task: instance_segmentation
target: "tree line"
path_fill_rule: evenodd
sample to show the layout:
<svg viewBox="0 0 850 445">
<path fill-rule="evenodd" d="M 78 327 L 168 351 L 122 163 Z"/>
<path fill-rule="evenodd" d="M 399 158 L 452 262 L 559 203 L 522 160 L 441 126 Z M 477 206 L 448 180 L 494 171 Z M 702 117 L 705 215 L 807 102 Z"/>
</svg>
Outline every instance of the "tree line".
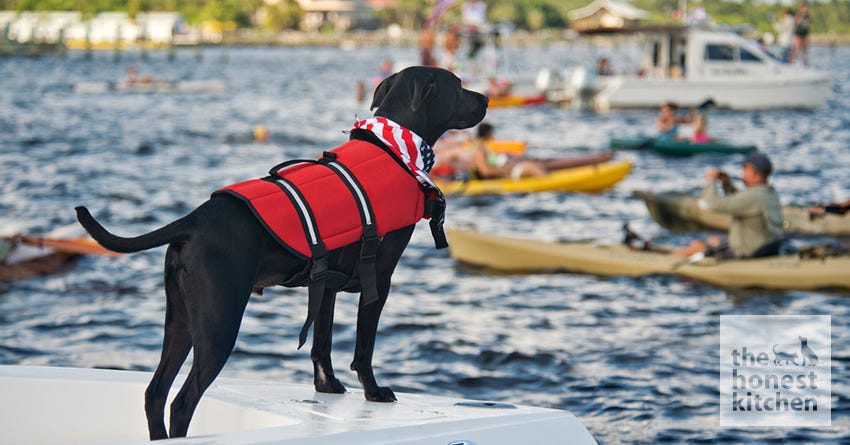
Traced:
<svg viewBox="0 0 850 445">
<path fill-rule="evenodd" d="M 31 0 L 0 0 L 0 9 L 24 11 L 57 10 L 76 10 L 88 17 L 104 11 L 125 11 L 132 15 L 146 11 L 180 11 L 190 24 L 208 20 L 235 22 L 238 27 L 258 26 L 276 29 L 297 28 L 303 13 L 296 0 L 281 0 L 271 6 L 262 0 Z M 508 22 L 520 29 L 535 30 L 564 28 L 569 26 L 568 11 L 588 5 L 591 0 L 488 0 L 488 19 L 492 22 Z M 702 6 L 715 22 L 734 25 L 751 24 L 761 31 L 771 31 L 773 22 L 777 20 L 788 6 L 779 3 L 756 0 L 736 0 L 706 1 L 689 1 L 690 6 Z M 844 35 L 850 34 L 850 0 L 826 0 L 809 3 L 813 33 L 832 33 Z M 405 27 L 419 28 L 428 16 L 436 0 L 396 0 L 396 8 L 374 12 L 373 20 L 380 24 L 398 23 Z M 670 22 L 673 13 L 679 5 L 679 0 L 634 0 L 632 4 L 652 13 L 650 21 L 656 23 Z M 459 20 L 459 7 L 454 7 L 443 16 L 442 23 L 450 23 Z"/>
</svg>

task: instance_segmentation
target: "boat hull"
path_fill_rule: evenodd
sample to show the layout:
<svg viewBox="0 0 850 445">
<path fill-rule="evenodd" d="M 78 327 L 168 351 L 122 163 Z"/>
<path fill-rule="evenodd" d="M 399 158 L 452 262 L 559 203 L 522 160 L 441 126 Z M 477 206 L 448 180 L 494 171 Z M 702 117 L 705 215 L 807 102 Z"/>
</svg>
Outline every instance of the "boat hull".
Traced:
<svg viewBox="0 0 850 445">
<path fill-rule="evenodd" d="M 671 156 L 690 156 L 705 153 L 744 154 L 757 151 L 757 147 L 753 145 L 736 145 L 718 142 L 695 143 L 687 140 L 671 139 L 660 140 L 652 137 L 644 137 L 611 138 L 611 147 L 616 150 L 651 150 L 664 155 Z"/>
<path fill-rule="evenodd" d="M 586 242 L 548 242 L 512 237 L 492 235 L 456 229 L 448 229 L 451 256 L 459 261 L 498 271 L 512 273 L 557 272 L 573 272 L 607 276 L 638 276 L 658 274 L 673 274 L 724 288 L 759 288 L 783 290 L 833 288 L 850 289 L 850 257 L 831 257 L 820 259 L 804 259 L 788 256 L 773 257 L 758 259 L 718 261 L 710 258 L 696 263 L 689 263 L 666 253 L 633 250 L 623 245 L 598 245 Z"/>
<path fill-rule="evenodd" d="M 786 109 L 815 109 L 823 106 L 831 90 L 831 80 L 825 76 L 811 76 L 803 78 L 712 80 L 658 79 L 617 76 L 599 79 L 598 93 L 594 97 L 595 107 L 602 110 L 613 108 L 654 108 L 665 102 L 672 101 L 683 107 L 695 107 L 711 101 L 716 107 L 737 110 Z"/>
</svg>

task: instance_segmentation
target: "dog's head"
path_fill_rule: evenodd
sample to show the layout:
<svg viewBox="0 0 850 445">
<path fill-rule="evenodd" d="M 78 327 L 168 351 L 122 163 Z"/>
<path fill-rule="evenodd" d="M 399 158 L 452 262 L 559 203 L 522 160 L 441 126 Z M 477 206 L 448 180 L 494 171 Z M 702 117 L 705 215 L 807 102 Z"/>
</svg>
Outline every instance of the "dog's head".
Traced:
<svg viewBox="0 0 850 445">
<path fill-rule="evenodd" d="M 374 116 L 385 117 L 405 127 L 423 138 L 430 146 L 449 129 L 463 129 L 472 127 L 479 123 L 485 116 L 488 103 L 487 97 L 476 92 L 464 89 L 459 78 L 449 71 L 439 68 L 417 66 L 408 68 L 392 75 L 381 82 L 375 91 L 371 108 L 375 110 Z"/>
</svg>

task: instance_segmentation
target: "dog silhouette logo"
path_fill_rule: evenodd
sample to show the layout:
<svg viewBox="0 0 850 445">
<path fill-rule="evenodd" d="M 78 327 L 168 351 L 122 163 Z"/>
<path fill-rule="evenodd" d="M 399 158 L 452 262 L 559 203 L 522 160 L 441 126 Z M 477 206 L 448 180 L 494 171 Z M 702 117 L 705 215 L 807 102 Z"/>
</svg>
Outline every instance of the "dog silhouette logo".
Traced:
<svg viewBox="0 0 850 445">
<path fill-rule="evenodd" d="M 774 356 L 773 364 L 777 366 L 792 366 L 792 364 L 796 366 L 816 366 L 819 362 L 818 356 L 808 345 L 808 341 L 807 337 L 798 336 L 800 343 L 800 353 L 792 352 L 787 352 L 777 349 L 778 344 L 774 344 L 772 349 Z"/>
<path fill-rule="evenodd" d="M 812 349 L 808 345 L 808 340 L 806 337 L 798 336 L 801 343 L 800 349 L 803 361 L 801 365 L 816 366 L 819 361 L 818 357 Z"/>
<path fill-rule="evenodd" d="M 801 366 L 797 362 L 797 353 L 790 353 L 781 351 L 777 351 L 776 347 L 779 345 L 775 344 L 772 349 L 774 354 L 773 364 L 777 366 L 791 366 L 792 363 L 797 366 Z"/>
</svg>

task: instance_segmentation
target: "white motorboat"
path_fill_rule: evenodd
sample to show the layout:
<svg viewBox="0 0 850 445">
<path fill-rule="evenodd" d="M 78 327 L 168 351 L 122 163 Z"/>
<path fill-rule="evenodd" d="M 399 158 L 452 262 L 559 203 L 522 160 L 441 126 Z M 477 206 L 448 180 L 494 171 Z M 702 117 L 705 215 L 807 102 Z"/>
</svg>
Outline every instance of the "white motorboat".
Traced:
<svg viewBox="0 0 850 445">
<path fill-rule="evenodd" d="M 628 31 L 641 36 L 646 44 L 641 68 L 632 74 L 597 75 L 581 68 L 559 79 L 544 70 L 538 77 L 538 87 L 545 90 L 552 101 L 570 101 L 597 109 L 657 107 L 668 100 L 687 107 L 709 104 L 722 108 L 741 110 L 798 108 L 809 109 L 823 106 L 831 88 L 831 78 L 825 73 L 807 68 L 780 63 L 753 42 L 731 32 L 726 31 L 673 26 Z"/>
<path fill-rule="evenodd" d="M 238 379 L 218 378 L 205 393 L 193 418 L 188 438 L 170 439 L 167 443 L 194 443 L 306 445 L 364 444 L 467 444 L 597 444 L 576 417 L 565 411 L 492 402 L 482 402 L 414 394 L 397 394 L 398 402 L 385 404 L 365 401 L 361 391 L 354 390 L 342 395 L 315 393 L 313 386 Z M 50 367 L 0 366 L 0 443 L 21 445 L 80 444 L 149 444 L 143 406 L 144 392 L 151 375 L 143 372 Z"/>
</svg>

